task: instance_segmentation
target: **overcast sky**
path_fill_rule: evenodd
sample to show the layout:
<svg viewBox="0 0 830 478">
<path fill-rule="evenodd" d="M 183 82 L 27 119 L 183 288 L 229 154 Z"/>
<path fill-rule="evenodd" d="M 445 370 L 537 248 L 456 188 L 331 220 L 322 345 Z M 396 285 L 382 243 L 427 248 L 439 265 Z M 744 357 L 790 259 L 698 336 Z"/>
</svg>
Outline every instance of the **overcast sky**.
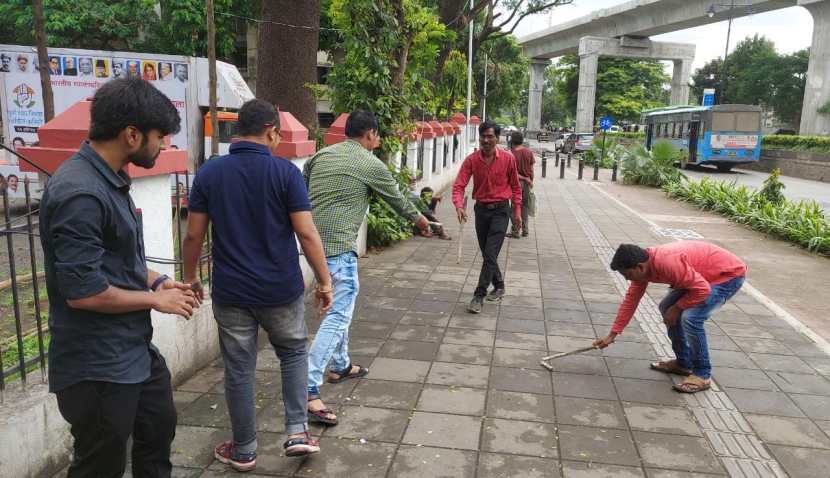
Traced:
<svg viewBox="0 0 830 478">
<path fill-rule="evenodd" d="M 738 42 L 757 33 L 765 36 L 773 42 L 779 52 L 790 53 L 810 46 L 813 26 L 812 18 L 808 11 L 801 7 L 793 7 L 734 19 L 730 44 L 730 53 Z M 693 43 L 697 45 L 693 71 L 712 59 L 723 56 L 727 30 L 727 21 L 651 37 L 655 40 Z M 525 18 L 513 34 L 519 38 L 557 24 L 563 23 L 588 14 L 596 10 L 624 3 L 630 0 L 574 0 L 573 4 L 556 8 L 549 14 L 541 14 Z M 714 3 L 726 3 L 721 0 Z"/>
</svg>

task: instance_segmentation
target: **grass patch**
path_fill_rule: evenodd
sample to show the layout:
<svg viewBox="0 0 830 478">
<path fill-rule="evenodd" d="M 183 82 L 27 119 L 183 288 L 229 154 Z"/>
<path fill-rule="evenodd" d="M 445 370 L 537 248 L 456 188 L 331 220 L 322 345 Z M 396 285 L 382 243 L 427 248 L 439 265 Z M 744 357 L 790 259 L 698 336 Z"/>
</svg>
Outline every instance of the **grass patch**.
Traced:
<svg viewBox="0 0 830 478">
<path fill-rule="evenodd" d="M 2 358 L 3 370 L 7 371 L 14 367 L 19 367 L 19 351 L 16 339 L 12 339 L 2 346 Z M 39 356 L 38 334 L 34 333 L 23 338 L 23 350 L 24 362 Z M 46 330 L 43 334 L 43 342 L 44 354 L 49 350 L 50 334 Z M 26 367 L 27 373 L 37 369 L 41 366 L 38 361 Z M 6 382 L 16 380 L 21 375 L 17 372 L 6 378 Z"/>
</svg>

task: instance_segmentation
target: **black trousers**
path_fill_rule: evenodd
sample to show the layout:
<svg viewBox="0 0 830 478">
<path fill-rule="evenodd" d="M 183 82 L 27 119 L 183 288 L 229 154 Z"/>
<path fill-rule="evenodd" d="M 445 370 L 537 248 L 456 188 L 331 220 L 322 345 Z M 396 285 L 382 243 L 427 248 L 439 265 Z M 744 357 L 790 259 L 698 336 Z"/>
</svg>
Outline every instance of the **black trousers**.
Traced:
<svg viewBox="0 0 830 478">
<path fill-rule="evenodd" d="M 477 202 L 474 208 L 476 233 L 483 261 L 477 288 L 473 294 L 477 297 L 484 297 L 491 282 L 495 288 L 504 288 L 504 280 L 498 265 L 498 257 L 504 241 L 506 232 L 509 224 L 511 211 L 509 201 L 505 201 L 496 205 L 485 205 Z"/>
<path fill-rule="evenodd" d="M 516 226 L 511 215 L 511 231 L 515 236 L 522 232 L 526 234 L 529 233 L 529 226 L 528 222 L 529 216 L 529 211 L 527 203 L 527 199 L 530 194 L 530 186 L 528 182 L 520 180 L 522 191 L 522 199 L 521 212 L 522 224 L 521 231 Z"/>
<path fill-rule="evenodd" d="M 67 478 L 93 477 L 98 478 L 115 478 L 123 476 L 126 466 L 127 441 L 133 435 L 132 456 L 132 475 L 136 478 L 170 477 L 172 468 L 170 458 L 171 444 L 175 435 L 177 419 L 172 392 L 170 373 L 162 357 L 150 350 L 152 360 L 150 377 L 142 383 L 132 384 L 122 384 L 98 381 L 82 381 L 56 393 L 59 409 L 66 422 L 70 424 L 74 442 L 74 454 Z"/>
</svg>

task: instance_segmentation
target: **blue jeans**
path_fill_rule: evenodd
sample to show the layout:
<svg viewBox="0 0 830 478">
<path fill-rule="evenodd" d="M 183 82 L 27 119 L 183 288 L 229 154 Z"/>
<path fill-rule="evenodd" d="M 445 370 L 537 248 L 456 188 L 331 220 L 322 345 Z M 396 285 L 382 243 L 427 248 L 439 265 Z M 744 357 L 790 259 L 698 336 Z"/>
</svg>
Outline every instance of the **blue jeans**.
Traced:
<svg viewBox="0 0 830 478">
<path fill-rule="evenodd" d="M 308 360 L 308 393 L 319 394 L 319 386 L 323 383 L 323 376 L 328 365 L 335 371 L 341 371 L 347 368 L 351 363 L 348 353 L 349 329 L 359 289 L 358 266 L 358 259 L 355 253 L 350 252 L 339 255 L 328 257 L 327 264 L 331 275 L 334 292 L 334 302 L 321 324 L 309 351 Z"/>
<path fill-rule="evenodd" d="M 710 296 L 702 303 L 696 307 L 684 310 L 679 321 L 672 327 L 667 326 L 668 335 L 671 340 L 673 349 L 679 366 L 692 370 L 693 375 L 706 379 L 711 378 L 711 367 L 704 323 L 707 319 L 738 292 L 745 281 L 745 277 L 738 277 L 724 283 L 711 286 Z M 661 302 L 658 307 L 664 316 L 667 310 L 685 295 L 686 290 L 678 289 L 670 289 L 669 293 Z"/>
<path fill-rule="evenodd" d="M 286 433 L 290 435 L 304 432 L 307 428 L 307 399 L 305 383 L 307 372 L 307 329 L 304 317 L 304 299 L 302 295 L 292 303 L 277 307 L 238 307 L 213 304 L 214 317 L 219 327 L 220 346 L 225 367 L 224 384 L 226 401 L 232 425 L 234 444 L 241 453 L 249 453 L 256 450 L 256 413 L 254 392 L 258 330 L 260 326 L 265 330 L 280 362 Z"/>
</svg>

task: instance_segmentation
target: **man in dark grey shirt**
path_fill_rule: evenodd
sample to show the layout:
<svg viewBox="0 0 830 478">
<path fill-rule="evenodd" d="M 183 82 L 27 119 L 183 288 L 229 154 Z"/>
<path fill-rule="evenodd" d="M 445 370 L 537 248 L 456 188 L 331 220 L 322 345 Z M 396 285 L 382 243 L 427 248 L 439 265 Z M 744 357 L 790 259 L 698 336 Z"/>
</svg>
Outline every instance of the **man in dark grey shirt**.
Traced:
<svg viewBox="0 0 830 478">
<path fill-rule="evenodd" d="M 50 306 L 49 382 L 63 417 L 69 422 L 74 440 L 74 455 L 68 477 L 120 477 L 125 472 L 127 439 L 132 435 L 132 475 L 138 477 L 169 477 L 171 473 L 170 446 L 175 434 L 176 419 L 169 372 L 162 356 L 152 344 L 151 309 L 189 318 L 198 302 L 190 287 L 146 268 L 143 238 L 137 211 L 129 195 L 130 179 L 123 169 L 129 164 L 151 169 L 164 145 L 164 137 L 179 130 L 180 118 L 171 100 L 142 79 L 118 79 L 101 86 L 92 101 L 89 142 L 83 143 L 78 153 L 65 162 L 48 182 L 41 204 L 40 235 L 45 257 L 45 267 Z"/>
</svg>

